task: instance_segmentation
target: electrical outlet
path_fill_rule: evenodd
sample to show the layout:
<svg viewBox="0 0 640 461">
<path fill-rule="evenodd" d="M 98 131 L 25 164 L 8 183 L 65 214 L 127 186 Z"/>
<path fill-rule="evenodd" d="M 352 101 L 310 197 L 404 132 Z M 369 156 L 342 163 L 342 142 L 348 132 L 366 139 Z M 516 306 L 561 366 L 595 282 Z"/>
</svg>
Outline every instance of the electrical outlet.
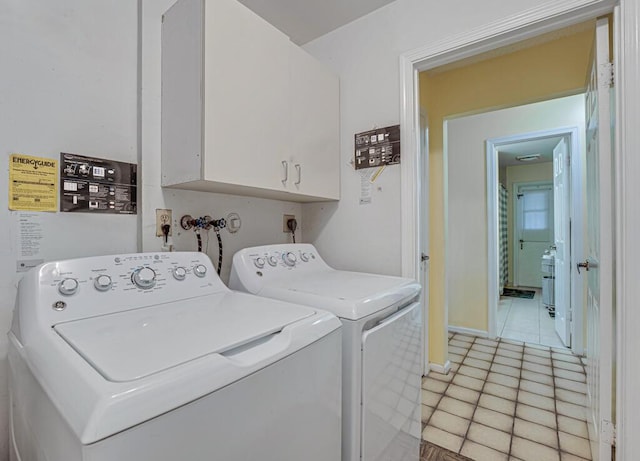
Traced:
<svg viewBox="0 0 640 461">
<path fill-rule="evenodd" d="M 169 236 L 172 236 L 173 226 L 171 226 L 172 222 L 172 210 L 168 209 L 156 209 L 156 237 L 164 237 L 164 234 L 162 230 L 162 225 L 169 224 L 171 227 L 169 231 Z"/>
<path fill-rule="evenodd" d="M 295 215 L 285 214 L 283 216 L 283 232 L 288 233 L 292 232 L 288 229 L 287 222 L 290 219 L 296 219 Z"/>
</svg>

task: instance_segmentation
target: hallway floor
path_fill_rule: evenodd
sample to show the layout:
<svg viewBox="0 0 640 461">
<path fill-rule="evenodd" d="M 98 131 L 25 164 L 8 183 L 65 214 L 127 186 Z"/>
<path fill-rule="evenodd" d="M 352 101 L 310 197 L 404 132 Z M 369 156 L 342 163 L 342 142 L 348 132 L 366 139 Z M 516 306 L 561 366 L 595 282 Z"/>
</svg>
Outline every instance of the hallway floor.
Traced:
<svg viewBox="0 0 640 461">
<path fill-rule="evenodd" d="M 586 377 L 582 360 L 564 348 L 554 348 L 504 339 L 492 340 L 459 334 L 449 334 L 449 358 L 453 365 L 448 376 L 433 372 L 423 379 L 422 406 L 423 439 L 478 461 L 520 460 L 525 461 L 575 461 L 592 460 L 586 421 Z"/>
<path fill-rule="evenodd" d="M 499 301 L 497 318 L 498 316 L 497 335 L 502 338 L 555 347 L 564 347 L 555 330 L 555 319 L 549 316 L 548 312 L 542 303 L 541 289 L 532 289 L 536 292 L 533 299 L 526 299 L 502 296 Z"/>
</svg>

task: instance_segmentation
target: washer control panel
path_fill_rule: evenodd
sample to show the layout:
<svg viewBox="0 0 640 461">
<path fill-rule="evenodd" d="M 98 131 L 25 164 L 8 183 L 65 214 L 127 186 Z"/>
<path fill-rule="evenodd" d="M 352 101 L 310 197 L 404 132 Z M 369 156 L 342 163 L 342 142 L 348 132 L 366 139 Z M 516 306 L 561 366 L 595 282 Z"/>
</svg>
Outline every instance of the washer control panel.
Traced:
<svg viewBox="0 0 640 461">
<path fill-rule="evenodd" d="M 295 269 L 306 263 L 315 261 L 318 257 L 317 252 L 308 249 L 292 248 L 285 248 L 273 249 L 270 247 L 260 247 L 260 249 L 253 248 L 249 250 L 256 250 L 245 254 L 245 261 L 255 269 L 263 270 Z M 241 250 L 243 253 L 245 250 Z"/>
<path fill-rule="evenodd" d="M 184 252 L 150 253 L 103 256 L 45 263 L 26 273 L 19 284 L 18 302 L 31 303 L 54 314 L 55 320 L 66 321 L 141 307 L 171 302 L 229 290 L 218 277 L 209 258 L 204 253 Z"/>
</svg>

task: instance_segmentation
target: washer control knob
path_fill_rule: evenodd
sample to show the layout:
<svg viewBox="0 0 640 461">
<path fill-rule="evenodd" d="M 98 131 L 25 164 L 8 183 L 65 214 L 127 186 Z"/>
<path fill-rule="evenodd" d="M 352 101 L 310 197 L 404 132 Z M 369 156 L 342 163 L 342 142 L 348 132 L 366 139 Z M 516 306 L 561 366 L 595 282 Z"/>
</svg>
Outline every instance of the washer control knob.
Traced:
<svg viewBox="0 0 640 461">
<path fill-rule="evenodd" d="M 185 279 L 187 272 L 185 268 L 180 266 L 173 269 L 173 276 L 176 280 L 181 281 Z"/>
<path fill-rule="evenodd" d="M 104 292 L 109 290 L 112 286 L 112 280 L 110 276 L 106 275 L 102 274 L 104 275 L 100 275 L 94 279 L 94 287 L 99 291 L 100 291 Z"/>
<path fill-rule="evenodd" d="M 307 253 L 303 252 L 300 253 L 300 258 L 303 262 L 307 262 L 309 261 L 309 257 Z"/>
<path fill-rule="evenodd" d="M 154 287 L 156 282 L 156 274 L 154 270 L 148 267 L 142 267 L 134 271 L 132 275 L 132 280 L 134 284 L 138 287 L 142 289 L 149 289 Z"/>
<path fill-rule="evenodd" d="M 195 266 L 193 270 L 195 275 L 201 278 L 205 277 L 207 270 L 206 266 L 201 264 L 199 264 Z"/>
<path fill-rule="evenodd" d="M 288 252 L 284 254 L 283 255 L 283 260 L 286 265 L 291 267 L 295 266 L 297 258 L 296 257 L 292 252 Z"/>
<path fill-rule="evenodd" d="M 268 262 L 270 266 L 275 267 L 277 264 L 277 258 L 272 255 L 267 258 L 267 262 Z"/>
<path fill-rule="evenodd" d="M 58 286 L 58 290 L 60 294 L 69 296 L 74 294 L 77 292 L 79 285 L 77 280 L 73 278 L 65 278 L 60 282 Z"/>
<path fill-rule="evenodd" d="M 264 268 L 265 264 L 265 262 L 264 258 L 260 257 L 259 257 L 254 260 L 254 264 L 257 268 L 261 269 Z"/>
</svg>

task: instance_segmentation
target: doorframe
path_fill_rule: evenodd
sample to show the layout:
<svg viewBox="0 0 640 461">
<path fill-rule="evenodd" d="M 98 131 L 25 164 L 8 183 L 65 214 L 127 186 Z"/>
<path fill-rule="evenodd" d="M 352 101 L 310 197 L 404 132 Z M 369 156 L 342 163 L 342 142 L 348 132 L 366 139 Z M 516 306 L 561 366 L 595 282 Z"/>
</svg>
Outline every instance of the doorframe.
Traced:
<svg viewBox="0 0 640 461">
<path fill-rule="evenodd" d="M 499 301 L 498 282 L 499 262 L 498 257 L 498 228 L 499 212 L 497 188 L 490 185 L 498 183 L 498 150 L 501 145 L 541 138 L 562 136 L 568 139 L 570 163 L 570 208 L 571 228 L 570 232 L 571 274 L 570 280 L 571 302 L 574 307 L 571 325 L 571 348 L 574 353 L 582 355 L 584 351 L 583 320 L 583 311 L 577 307 L 584 304 L 583 286 L 583 277 L 575 277 L 573 270 L 573 261 L 578 261 L 584 259 L 583 239 L 583 215 L 583 184 L 582 169 L 583 165 L 580 147 L 579 127 L 571 126 L 488 139 L 486 143 L 487 189 L 488 254 L 488 333 L 491 338 L 497 337 L 497 313 Z M 513 183 L 515 187 L 523 183 Z M 514 250 L 516 244 L 514 239 Z"/>
<path fill-rule="evenodd" d="M 638 294 L 634 281 L 640 279 L 640 242 L 635 233 L 640 224 L 640 201 L 634 199 L 640 195 L 640 156 L 631 154 L 640 150 L 640 132 L 637 128 L 640 116 L 640 49 L 637 33 L 640 28 L 640 0 L 619 0 L 619 7 L 615 8 L 618 2 L 611 0 L 550 0 L 527 11 L 461 34 L 455 35 L 403 53 L 399 59 L 400 113 L 401 137 L 405 153 L 401 167 L 401 269 L 404 276 L 416 279 L 419 273 L 420 229 L 418 218 L 418 160 L 419 150 L 418 133 L 418 72 L 456 61 L 583 21 L 614 12 L 614 37 L 616 88 L 617 99 L 615 145 L 616 198 L 614 206 L 616 213 L 616 301 L 616 411 L 617 453 L 621 459 L 640 459 L 640 439 L 635 435 L 640 428 L 640 413 L 633 410 L 640 407 L 640 394 L 634 391 L 640 379 L 640 372 L 634 352 L 640 345 L 637 328 L 640 323 L 640 310 L 634 309 Z M 428 160 L 428 151 L 422 157 Z"/>
</svg>

